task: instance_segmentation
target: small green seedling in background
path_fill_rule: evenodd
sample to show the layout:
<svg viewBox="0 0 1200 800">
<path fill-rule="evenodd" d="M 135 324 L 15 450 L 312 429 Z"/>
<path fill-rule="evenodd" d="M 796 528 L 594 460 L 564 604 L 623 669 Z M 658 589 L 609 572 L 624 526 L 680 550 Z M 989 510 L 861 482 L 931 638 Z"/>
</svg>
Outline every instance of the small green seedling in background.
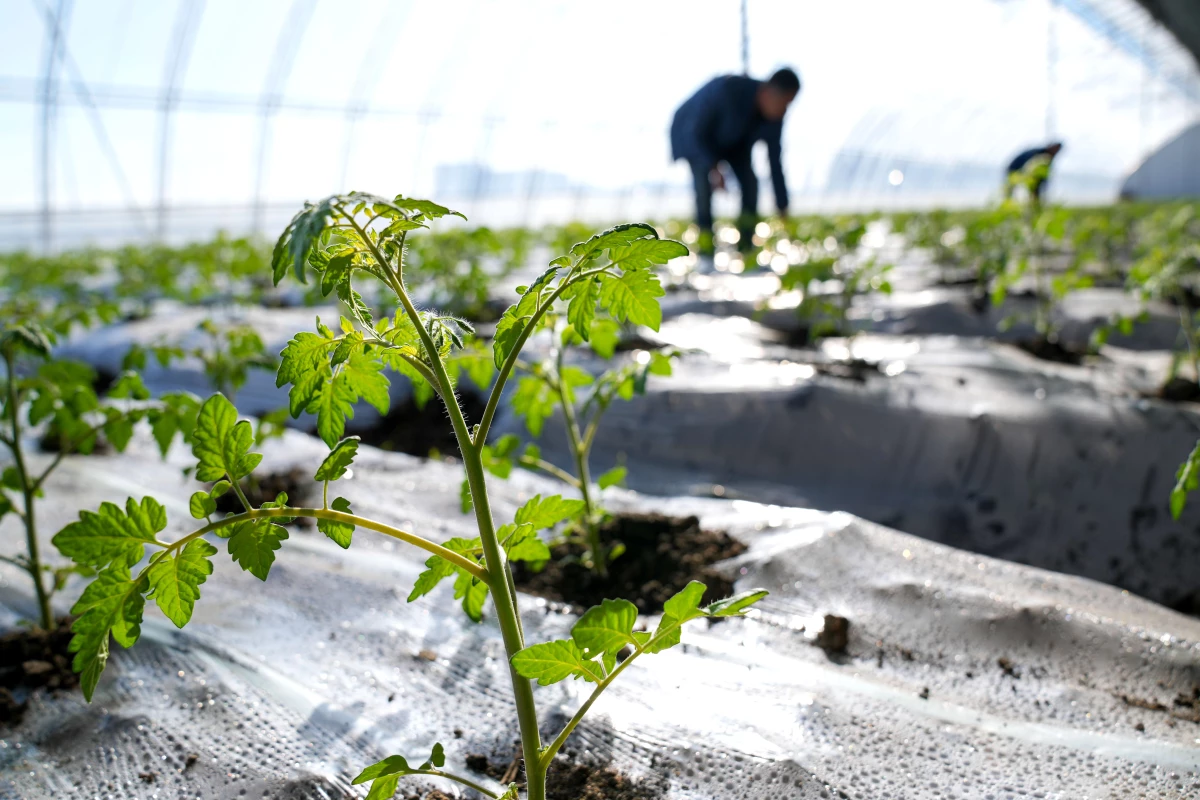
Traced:
<svg viewBox="0 0 1200 800">
<path fill-rule="evenodd" d="M 315 332 L 298 332 L 282 353 L 277 380 L 290 386 L 290 412 L 317 414 L 319 434 L 331 450 L 313 475 L 324 487 L 322 508 L 291 507 L 285 494 L 256 508 L 247 501 L 242 485 L 260 463 L 251 426 L 222 394 L 214 394 L 200 407 L 191 436 L 196 479 L 215 484 L 192 495 L 189 508 L 201 526 L 170 543 L 160 538 L 168 523 L 165 508 L 155 498 L 129 499 L 124 508 L 106 502 L 97 513 L 86 511 L 53 538 L 57 547 L 80 567 L 98 571 L 74 607 L 72 648 L 86 698 L 91 699 L 109 656 L 111 639 L 128 648 L 137 641 L 147 598 L 180 628 L 188 622 L 219 549 L 206 535 L 225 539 L 229 556 L 246 571 L 265 580 L 294 518 L 308 517 L 338 546 L 349 547 L 358 528 L 380 533 L 423 549 L 430 556 L 408 599 L 426 595 L 445 579 L 453 578 L 455 596 L 472 620 L 480 620 L 489 594 L 507 653 L 526 776 L 527 800 L 546 800 L 546 771 L 569 736 L 603 691 L 640 656 L 657 653 L 679 643 L 681 626 L 694 618 L 739 616 L 767 594 L 758 590 L 701 607 L 704 584 L 693 582 L 666 603 L 663 616 L 654 631 L 637 631 L 637 608 L 625 600 L 608 600 L 584 614 L 572 629 L 571 639 L 535 644 L 525 642 L 509 561 L 544 561 L 550 553 L 537 532 L 555 528 L 567 518 L 569 504 L 558 496 L 532 498 L 507 525 L 495 526 L 486 485 L 485 445 L 506 385 L 531 334 L 545 326 L 558 300 L 568 301 L 568 320 L 594 320 L 599 305 L 618 323 L 641 322 L 657 311 L 661 289 L 653 269 L 678 253 L 680 244 L 662 240 L 649 225 L 622 225 L 575 244 L 524 291 L 499 320 L 490 363 L 496 374 L 480 421 L 469 424 L 456 395 L 454 353 L 466 350 L 470 326 L 456 317 L 416 309 L 404 280 L 407 235 L 454 211 L 428 201 L 352 193 L 309 204 L 291 221 L 275 248 L 271 271 L 276 284 L 291 270 L 302 281 L 314 272 L 325 294 L 335 292 L 351 311 L 337 332 L 318 322 Z M 479 537 L 436 542 L 355 514 L 345 497 L 330 499 L 330 485 L 343 478 L 358 452 L 358 440 L 343 436 L 355 403 L 365 399 L 385 414 L 389 403 L 388 367 L 430 387 L 445 404 L 465 466 Z M 370 800 L 393 797 L 402 776 L 441 776 L 495 799 L 517 800 L 515 785 L 500 794 L 447 770 L 441 745 L 417 767 L 395 755 L 365 769 L 354 782 L 371 783 Z M 550 744 L 543 747 L 531 681 L 547 686 L 572 677 L 594 684 L 593 692 Z M 397 315 L 376 317 L 351 282 L 364 279 L 380 281 L 400 305 Z M 216 498 L 231 491 L 245 510 L 218 518 Z"/>
<path fill-rule="evenodd" d="M 5 367 L 0 393 L 0 443 L 10 452 L 12 464 L 4 467 L 0 481 L 0 518 L 11 513 L 19 518 L 25 532 L 26 552 L 0 558 L 26 571 L 33 580 L 38 607 L 38 623 L 45 631 L 57 628 L 50 599 L 72 573 L 92 574 L 88 566 L 58 567 L 47 564 L 38 550 L 37 501 L 47 480 L 69 454 L 91 454 L 101 437 L 119 452 L 126 448 L 139 421 L 148 420 L 164 457 L 177 433 L 187 438 L 200 401 L 188 393 L 171 393 L 153 402 L 137 371 L 125 370 L 103 398 L 95 392 L 96 372 L 86 364 L 57 358 L 52 350 L 55 342 L 77 325 L 99 321 L 99 317 L 74 311 L 65 304 L 48 313 L 10 317 L 0 331 L 0 355 Z M 36 465 L 30 461 L 26 437 L 37 428 L 47 429 L 55 454 L 48 464 Z"/>
<path fill-rule="evenodd" d="M 558 411 L 563 421 L 573 467 L 564 469 L 544 459 L 538 446 L 530 443 L 521 451 L 519 438 L 511 433 L 483 449 L 482 458 L 488 472 L 507 479 L 514 465 L 544 472 L 562 480 L 580 493 L 582 500 L 563 500 L 569 507 L 565 538 L 578 541 L 585 547 L 581 563 L 604 576 L 609 563 L 625 551 L 622 542 L 605 542 L 600 531 L 607 516 L 598 501 L 598 491 L 623 482 L 627 468 L 617 465 L 592 481 L 589 461 L 603 415 L 616 399 L 627 400 L 644 393 L 649 375 L 670 376 L 673 352 L 637 351 L 630 360 L 595 375 L 564 360 L 569 348 L 587 344 L 603 359 L 613 358 L 620 334 L 619 318 L 657 330 L 662 322 L 657 299 L 663 291 L 649 271 L 638 285 L 641 298 L 624 294 L 626 284 L 612 284 L 602 293 L 599 280 L 585 285 L 548 310 L 540 322 L 551 334 L 551 350 L 547 357 L 535 363 L 518 360 L 517 368 L 522 374 L 510 402 L 513 412 L 522 418 L 531 436 L 540 437 L 546 422 Z M 665 260 L 688 253 L 682 244 L 676 249 L 661 245 L 656 257 Z M 463 514 L 471 509 L 469 483 L 465 480 L 461 491 Z M 529 287 L 519 287 L 523 295 Z"/>
</svg>

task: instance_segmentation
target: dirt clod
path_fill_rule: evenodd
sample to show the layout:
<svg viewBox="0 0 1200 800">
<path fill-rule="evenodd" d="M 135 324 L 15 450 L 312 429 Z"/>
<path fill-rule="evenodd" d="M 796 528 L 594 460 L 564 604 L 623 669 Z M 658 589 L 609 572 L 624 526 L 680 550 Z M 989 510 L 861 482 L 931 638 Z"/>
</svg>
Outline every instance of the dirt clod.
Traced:
<svg viewBox="0 0 1200 800">
<path fill-rule="evenodd" d="M 1014 679 L 1020 679 L 1021 675 L 1020 671 L 1012 661 L 1006 657 L 1001 657 L 997 659 L 997 664 L 1005 675 Z"/>
<path fill-rule="evenodd" d="M 552 548 L 553 558 L 541 572 L 534 572 L 522 563 L 514 564 L 514 576 L 519 589 L 539 596 L 585 608 L 614 597 L 625 598 L 635 603 L 641 613 L 656 613 L 661 611 L 666 600 L 681 590 L 692 580 L 700 580 L 708 586 L 704 602 L 709 602 L 729 596 L 733 591 L 733 583 L 710 569 L 714 563 L 742 554 L 747 547 L 723 532 L 702 530 L 696 517 L 677 518 L 654 514 L 626 514 L 615 517 L 602 527 L 604 541 L 624 543 L 627 550 L 610 564 L 607 576 L 601 577 L 577 562 L 584 549 L 577 544 L 562 544 Z"/>
<path fill-rule="evenodd" d="M 637 781 L 624 775 L 607 764 L 576 760 L 568 754 L 560 754 L 551 765 L 547 777 L 547 800 L 659 800 L 665 796 L 666 784 L 651 778 Z M 514 764 L 519 764 L 519 757 L 507 764 L 491 761 L 483 755 L 467 756 L 467 767 L 477 773 L 486 775 L 504 784 L 515 782 L 524 787 L 523 771 L 514 770 Z M 423 800 L 432 800 L 428 796 Z"/>
<path fill-rule="evenodd" d="M 817 636 L 817 644 L 828 653 L 844 653 L 848 647 L 850 623 L 847 618 L 827 613 L 824 617 L 824 626 Z"/>
<path fill-rule="evenodd" d="M 1169 380 L 1159 389 L 1158 397 L 1164 400 L 1172 402 L 1200 402 L 1200 383 L 1194 380 L 1190 380 L 1178 377 L 1174 377 Z"/>
</svg>

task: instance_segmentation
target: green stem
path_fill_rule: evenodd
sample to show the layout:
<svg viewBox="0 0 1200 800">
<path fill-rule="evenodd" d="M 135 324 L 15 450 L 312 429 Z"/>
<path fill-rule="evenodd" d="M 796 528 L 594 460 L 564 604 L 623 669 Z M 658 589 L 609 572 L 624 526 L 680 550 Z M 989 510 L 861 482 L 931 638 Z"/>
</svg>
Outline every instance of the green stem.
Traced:
<svg viewBox="0 0 1200 800">
<path fill-rule="evenodd" d="M 524 457 L 519 457 L 518 462 L 520 465 L 530 469 L 539 469 L 553 476 L 577 489 L 580 489 L 580 482 L 573 475 L 551 463 L 544 460 Z"/>
<path fill-rule="evenodd" d="M 34 504 L 36 489 L 32 483 L 24 460 L 19 419 L 19 401 L 16 388 L 16 379 L 12 354 L 6 350 L 4 357 L 6 368 L 7 402 L 12 438 L 11 447 L 24 504 L 23 520 L 26 534 L 28 565 L 27 570 L 33 580 L 43 629 L 49 631 L 54 629 L 54 619 L 49 595 L 43 583 L 41 563 L 39 554 Z"/>
<path fill-rule="evenodd" d="M 505 361 L 500 369 L 488 399 L 481 421 L 475 434 L 474 443 L 479 446 L 486 442 L 488 433 L 498 408 L 503 390 L 518 360 L 520 352 L 542 317 L 567 288 L 579 280 L 588 278 L 606 271 L 608 266 L 579 273 L 575 278 L 563 280 L 560 284 L 537 309 L 526 324 Z"/>
<path fill-rule="evenodd" d="M 357 515 L 326 509 L 304 508 L 270 508 L 266 509 L 256 509 L 222 518 L 192 532 L 172 543 L 158 543 L 169 551 L 178 549 L 189 542 L 206 534 L 227 526 L 248 520 L 287 517 L 303 517 L 328 520 L 363 528 L 386 535 L 417 547 L 442 558 L 467 571 L 477 578 L 491 584 L 489 573 L 478 564 L 457 553 L 421 537 Z"/>
<path fill-rule="evenodd" d="M 675 631 L 682 627 L 682 622 L 656 632 L 654 636 L 635 648 L 632 654 L 622 662 L 602 680 L 598 682 L 592 693 L 579 709 L 552 743 L 545 748 L 540 757 L 541 767 L 547 769 L 555 756 L 598 698 L 633 661 L 655 645 L 673 635 Z"/>
<path fill-rule="evenodd" d="M 452 423 L 466 471 L 485 557 L 486 581 L 491 588 L 499 625 L 510 664 L 509 668 L 517 710 L 528 783 L 528 800 L 545 800 L 545 770 L 537 768 L 541 743 L 531 682 L 519 675 L 511 665 L 511 657 L 524 646 L 516 598 L 508 573 L 509 567 L 496 535 L 490 507 L 481 455 L 482 444 L 486 441 L 486 429 L 481 426 L 475 441 L 471 437 L 444 364 L 430 334 L 404 288 L 398 271 L 394 271 L 367 234 L 351 216 L 347 215 L 380 267 L 388 277 L 388 284 L 393 290 L 416 328 L 425 350 Z M 521 345 L 532 327 L 532 322 L 506 362 L 509 373 Z M 537 317 L 546 312 L 544 307 L 539 309 Z"/>
<path fill-rule="evenodd" d="M 488 797 L 498 800 L 499 795 L 487 789 L 481 785 L 470 780 L 438 769 L 430 769 L 426 770 L 417 770 L 405 774 L 412 775 L 421 775 L 445 778 L 461 784 Z"/>
<path fill-rule="evenodd" d="M 562 380 L 563 348 L 559 347 L 556 351 L 556 364 L 558 379 L 555 383 L 558 391 L 568 437 L 568 441 L 577 470 L 579 487 L 585 506 L 585 523 L 588 545 L 591 551 L 594 569 L 602 578 L 607 572 L 607 555 L 600 540 L 598 527 L 596 523 L 596 510 L 591 495 L 591 485 L 588 464 L 588 453 L 584 446 L 575 415 L 574 406 L 566 383 Z"/>
</svg>

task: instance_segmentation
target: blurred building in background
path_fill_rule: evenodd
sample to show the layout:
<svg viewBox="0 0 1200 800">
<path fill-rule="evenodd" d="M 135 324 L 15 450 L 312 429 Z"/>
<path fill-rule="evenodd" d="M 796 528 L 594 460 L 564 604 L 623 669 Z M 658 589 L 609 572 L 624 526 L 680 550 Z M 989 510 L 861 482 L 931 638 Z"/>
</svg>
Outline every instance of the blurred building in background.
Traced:
<svg viewBox="0 0 1200 800">
<path fill-rule="evenodd" d="M 744 71 L 763 77 L 782 63 L 796 66 L 805 84 L 785 127 L 785 156 L 795 211 L 981 204 L 996 196 L 1004 164 L 1022 148 L 1054 138 L 1066 141 L 1050 196 L 1073 203 L 1110 201 L 1145 157 L 1200 118 L 1200 78 L 1194 53 L 1200 45 L 1200 7 L 1190 0 L 847 0 L 799 4 L 788 0 L 612 0 L 603 4 L 550 0 L 522 3 L 520 15 L 498 0 L 340 2 L 336 0 L 0 0 L 6 45 L 0 49 L 0 247 L 45 249 L 153 238 L 177 241 L 208 236 L 216 230 L 276 232 L 302 200 L 345 189 L 435 197 L 490 225 L 536 224 L 578 218 L 601 221 L 691 214 L 688 167 L 670 163 L 667 130 L 676 105 L 714 74 Z"/>
</svg>

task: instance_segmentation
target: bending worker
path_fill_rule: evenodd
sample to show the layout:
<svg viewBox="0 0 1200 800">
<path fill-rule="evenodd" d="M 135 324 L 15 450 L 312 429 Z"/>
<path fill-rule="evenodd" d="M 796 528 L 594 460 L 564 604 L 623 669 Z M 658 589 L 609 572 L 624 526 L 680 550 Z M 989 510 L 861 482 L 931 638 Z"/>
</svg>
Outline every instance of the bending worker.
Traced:
<svg viewBox="0 0 1200 800">
<path fill-rule="evenodd" d="M 712 192 L 725 188 L 724 163 L 733 173 L 741 190 L 740 249 L 749 248 L 758 211 L 758 182 L 751 163 L 752 146 L 760 140 L 767 143 L 776 207 L 781 215 L 786 215 L 789 199 L 781 162 L 782 121 L 789 106 L 800 90 L 800 81 L 793 69 L 783 68 L 764 81 L 735 75 L 717 77 L 703 86 L 676 111 L 671 128 L 673 160 L 686 159 L 691 167 L 696 198 L 696 215 L 700 233 L 700 254 L 712 254 Z"/>
<path fill-rule="evenodd" d="M 1063 147 L 1062 142 L 1054 142 L 1042 147 L 1032 148 L 1021 153 L 1012 160 L 1006 169 L 1005 197 L 1010 198 L 1016 185 L 1026 185 L 1033 200 L 1040 202 L 1046 184 L 1049 178 L 1052 163 Z"/>
</svg>

